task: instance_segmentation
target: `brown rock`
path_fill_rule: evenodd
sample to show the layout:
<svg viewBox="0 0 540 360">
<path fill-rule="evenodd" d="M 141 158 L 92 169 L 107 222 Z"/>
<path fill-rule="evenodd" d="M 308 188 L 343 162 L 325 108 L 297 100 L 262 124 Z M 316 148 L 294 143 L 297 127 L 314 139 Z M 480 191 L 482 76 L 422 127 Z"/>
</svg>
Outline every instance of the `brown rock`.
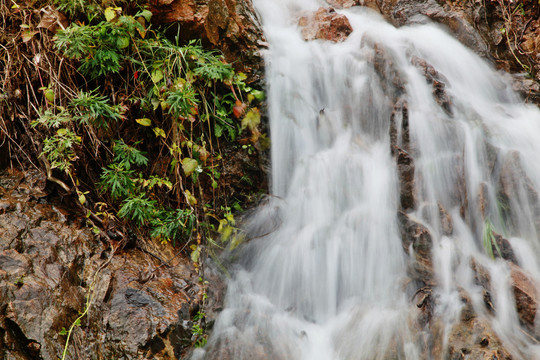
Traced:
<svg viewBox="0 0 540 360">
<path fill-rule="evenodd" d="M 227 61 L 234 62 L 236 68 L 248 74 L 250 82 L 257 80 L 262 76 L 263 62 L 259 50 L 264 42 L 262 30 L 251 0 L 208 0 L 204 1 L 194 0 L 158 0 L 149 2 L 149 8 L 153 14 L 153 22 L 166 24 L 177 23 L 179 27 L 179 35 L 182 41 L 201 38 L 205 45 L 220 49 L 224 54 Z"/>
<path fill-rule="evenodd" d="M 538 306 L 538 289 L 540 288 L 540 284 L 536 283 L 526 272 L 516 265 L 512 263 L 509 263 L 511 271 L 512 285 L 519 317 L 522 322 L 530 329 L 534 328 L 535 319 Z"/>
<path fill-rule="evenodd" d="M 398 216 L 400 227 L 402 242 L 403 247 L 406 253 L 412 256 L 411 261 L 409 265 L 408 272 L 412 279 L 420 281 L 426 284 L 433 284 L 433 267 L 431 254 L 431 250 L 433 245 L 432 240 L 432 236 L 428 229 L 425 226 L 409 217 L 409 215 L 399 211 Z M 414 253 L 410 254 L 410 249 L 412 249 Z"/>
<path fill-rule="evenodd" d="M 61 328 L 69 329 L 74 320 L 84 311 L 87 298 L 91 299 L 91 305 L 79 328 L 75 327 L 71 337 L 67 359 L 87 359 L 90 352 L 97 358 L 130 358 L 175 359 L 184 356 L 192 341 L 191 320 L 203 296 L 198 277 L 189 260 L 178 254 L 178 250 L 167 244 L 151 243 L 144 245 L 145 252 L 138 248 L 116 251 L 112 256 L 111 243 L 96 235 L 87 227 L 79 227 L 77 216 L 48 203 L 46 198 L 37 201 L 31 195 L 42 191 L 32 187 L 39 184 L 40 176 L 0 176 L 0 195 L 9 205 L 9 211 L 0 212 L 0 354 L 6 359 L 60 359 L 66 339 Z"/>
<path fill-rule="evenodd" d="M 452 115 L 452 111 L 451 107 L 452 103 L 451 99 L 447 93 L 445 89 L 445 82 L 447 82 L 447 79 L 435 69 L 432 65 L 428 64 L 426 60 L 414 56 L 411 61 L 413 65 L 419 69 L 423 73 L 425 77 L 427 82 L 432 85 L 432 93 L 435 100 L 448 115 Z"/>
<path fill-rule="evenodd" d="M 301 28 L 302 37 L 307 41 L 318 39 L 339 42 L 343 41 L 351 34 L 353 30 L 346 16 L 336 13 L 333 8 L 319 8 L 315 13 L 310 15 L 301 17 L 298 23 Z"/>
<path fill-rule="evenodd" d="M 375 53 L 373 59 L 373 65 L 376 72 L 380 78 L 382 87 L 391 97 L 393 103 L 397 105 L 403 101 L 406 110 L 406 102 L 401 99 L 402 95 L 405 91 L 405 86 L 406 84 L 403 77 L 395 65 L 391 56 L 382 44 L 376 43 L 373 47 Z"/>
<path fill-rule="evenodd" d="M 327 0 L 327 3 L 333 7 L 338 9 L 349 8 L 354 6 L 358 6 L 363 5 L 361 0 Z"/>
<path fill-rule="evenodd" d="M 453 232 L 453 221 L 451 216 L 442 205 L 439 202 L 438 206 L 439 210 L 439 215 L 441 228 L 444 235 L 451 235 Z"/>
<path fill-rule="evenodd" d="M 415 204 L 415 193 L 414 174 L 415 170 L 414 159 L 405 151 L 400 148 L 396 147 L 395 149 L 395 153 L 398 169 L 398 174 L 400 182 L 400 202 L 402 210 L 408 210 L 414 208 Z"/>
<path fill-rule="evenodd" d="M 488 359 L 511 360 L 512 356 L 504 347 L 500 339 L 495 332 L 490 326 L 488 321 L 478 317 L 474 317 L 467 321 L 461 321 L 454 325 L 448 336 L 448 342 L 447 349 L 443 352 L 448 354 L 448 359 Z"/>
</svg>

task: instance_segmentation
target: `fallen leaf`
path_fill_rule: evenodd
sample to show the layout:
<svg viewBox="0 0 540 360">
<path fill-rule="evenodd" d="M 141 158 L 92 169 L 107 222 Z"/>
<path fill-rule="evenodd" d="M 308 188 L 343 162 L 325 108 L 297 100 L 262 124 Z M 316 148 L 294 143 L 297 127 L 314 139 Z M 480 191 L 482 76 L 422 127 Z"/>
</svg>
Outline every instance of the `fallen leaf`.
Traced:
<svg viewBox="0 0 540 360">
<path fill-rule="evenodd" d="M 25 43 L 31 40 L 38 32 L 39 31 L 27 30 L 26 30 L 21 33 L 22 38 L 23 42 Z"/>
</svg>

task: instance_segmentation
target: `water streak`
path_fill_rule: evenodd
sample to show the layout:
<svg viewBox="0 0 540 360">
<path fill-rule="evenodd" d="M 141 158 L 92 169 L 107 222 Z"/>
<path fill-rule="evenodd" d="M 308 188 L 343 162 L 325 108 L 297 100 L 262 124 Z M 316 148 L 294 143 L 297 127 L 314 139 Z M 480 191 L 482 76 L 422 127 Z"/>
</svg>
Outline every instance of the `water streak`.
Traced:
<svg viewBox="0 0 540 360">
<path fill-rule="evenodd" d="M 447 355 L 450 334 L 469 306 L 475 316 L 488 324 L 515 359 L 533 359 L 540 351 L 521 329 L 511 286 L 511 269 L 505 260 L 491 258 L 483 245 L 485 229 L 488 225 L 510 240 L 518 263 L 533 279 L 540 279 L 539 205 L 540 179 L 540 113 L 537 108 L 523 104 L 507 82 L 487 64 L 434 24 L 396 29 L 365 8 L 343 10 L 355 30 L 345 42 L 303 41 L 296 24 L 298 16 L 315 10 L 321 5 L 318 1 L 284 0 L 257 0 L 270 47 L 266 55 L 272 150 L 272 198 L 246 224 L 247 233 L 264 235 L 247 243 L 229 286 L 225 309 L 218 319 L 206 350 L 196 351 L 195 358 L 222 359 L 439 359 Z M 403 245 L 403 219 L 429 234 L 429 254 L 433 275 L 417 275 L 410 269 L 422 248 Z M 401 169 L 396 163 L 396 150 L 414 159 L 414 207 L 404 207 Z M 421 288 L 428 288 L 433 307 L 430 318 L 439 325 L 421 324 L 417 299 Z M 479 267 L 491 277 L 491 310 L 486 307 L 485 290 L 478 282 Z M 451 219 L 451 229 L 440 220 L 442 211 Z"/>
</svg>

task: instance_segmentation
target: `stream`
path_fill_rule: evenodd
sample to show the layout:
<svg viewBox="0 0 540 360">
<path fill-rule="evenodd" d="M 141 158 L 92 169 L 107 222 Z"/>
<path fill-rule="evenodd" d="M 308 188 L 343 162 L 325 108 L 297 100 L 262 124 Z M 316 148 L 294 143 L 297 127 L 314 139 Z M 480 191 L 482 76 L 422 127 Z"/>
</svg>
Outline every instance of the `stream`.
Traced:
<svg viewBox="0 0 540 360">
<path fill-rule="evenodd" d="M 540 280 L 540 160 L 540 110 L 522 102 L 505 76 L 433 23 L 395 28 L 369 9 L 357 7 L 335 11 L 346 16 L 354 30 L 344 42 L 304 41 L 298 27 L 298 17 L 315 11 L 324 4 L 314 0 L 255 0 L 269 45 L 266 55 L 271 142 L 271 197 L 247 222 L 244 230 L 253 239 L 241 248 L 228 288 L 227 300 L 205 349 L 196 350 L 194 359 L 295 359 L 316 360 L 409 359 L 492 359 L 540 359 L 535 306 L 532 315 L 521 312 L 513 283 L 519 274 L 532 284 Z"/>
</svg>

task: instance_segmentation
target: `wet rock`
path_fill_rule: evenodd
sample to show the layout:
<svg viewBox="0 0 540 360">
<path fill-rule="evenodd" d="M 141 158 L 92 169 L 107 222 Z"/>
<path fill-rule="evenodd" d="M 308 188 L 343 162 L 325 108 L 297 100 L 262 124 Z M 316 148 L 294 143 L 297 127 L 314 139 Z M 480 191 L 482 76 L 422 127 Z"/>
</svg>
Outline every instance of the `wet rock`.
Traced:
<svg viewBox="0 0 540 360">
<path fill-rule="evenodd" d="M 156 1 L 148 1 L 148 5 L 153 14 L 152 21 L 156 23 L 175 24 L 180 28 L 178 33 L 182 40 L 186 41 L 190 39 L 201 38 L 206 45 L 220 49 L 224 53 L 226 60 L 234 64 L 237 69 L 249 75 L 249 81 L 261 80 L 263 73 L 263 62 L 259 49 L 265 46 L 265 42 L 261 27 L 251 0 L 158 0 Z M 174 26 L 171 31 L 177 32 Z"/>
<path fill-rule="evenodd" d="M 401 26 L 429 22 L 430 20 L 446 26 L 456 37 L 461 42 L 481 55 L 489 57 L 489 49 L 485 42 L 473 26 L 472 22 L 468 21 L 459 9 L 454 9 L 445 6 L 436 0 L 428 0 L 420 2 L 412 0 L 395 0 L 391 1 L 379 0 L 375 0 L 377 4 L 377 8 L 386 19 L 396 26 Z M 370 7 L 375 9 L 374 5 Z"/>
<path fill-rule="evenodd" d="M 536 221 L 535 225 L 538 232 L 540 229 L 540 199 L 539 195 L 535 189 L 532 182 L 525 171 L 522 166 L 519 152 L 515 151 L 511 151 L 503 157 L 497 160 L 498 171 L 494 174 L 498 176 L 497 191 L 497 198 L 500 203 L 501 210 L 507 222 L 506 224 L 511 231 L 518 228 L 520 223 L 523 210 L 530 211 Z"/>
<path fill-rule="evenodd" d="M 89 353 L 100 359 L 177 359 L 182 357 L 191 343 L 191 319 L 204 295 L 198 281 L 198 275 L 187 260 L 169 245 L 147 244 L 144 250 L 137 248 L 126 251 L 114 250 L 112 243 L 92 233 L 90 228 L 76 226 L 79 222 L 73 221 L 74 215 L 42 200 L 38 201 L 28 196 L 34 192 L 32 178 L 19 172 L 18 177 L 0 180 L 0 200 L 7 201 L 9 210 L 0 214 L 0 359 L 61 359 L 66 336 L 61 329 L 67 329 L 84 310 L 88 300 L 90 306 L 80 325 L 75 327 L 70 342 L 67 359 L 87 359 Z"/>
<path fill-rule="evenodd" d="M 327 0 L 327 3 L 333 7 L 338 9 L 349 8 L 355 6 L 357 6 L 364 5 L 362 0 Z"/>
<path fill-rule="evenodd" d="M 433 243 L 431 234 L 425 226 L 411 218 L 410 216 L 403 212 L 399 212 L 398 216 L 400 227 L 403 249 L 411 256 L 411 260 L 408 271 L 410 277 L 414 280 L 418 280 L 425 284 L 433 284 L 433 267 L 431 253 Z"/>
<path fill-rule="evenodd" d="M 414 56 L 411 62 L 416 67 L 422 72 L 425 77 L 428 84 L 431 84 L 432 88 L 433 88 L 432 93 L 435 100 L 439 105 L 448 115 L 452 115 L 452 102 L 450 97 L 447 93 L 445 89 L 447 79 L 435 69 L 432 65 L 428 64 L 425 60 Z"/>
<path fill-rule="evenodd" d="M 391 99 L 393 104 L 397 105 L 401 101 L 405 100 L 401 98 L 405 92 L 405 86 L 404 77 L 400 74 L 391 57 L 383 45 L 378 43 L 373 45 L 374 53 L 373 60 L 372 60 L 374 68 L 378 76 L 380 77 L 382 86 L 384 91 L 387 92 Z"/>
<path fill-rule="evenodd" d="M 301 28 L 301 32 L 304 40 L 309 41 L 317 39 L 339 42 L 344 41 L 352 32 L 352 28 L 346 16 L 335 12 L 334 8 L 320 8 L 314 13 L 300 18 L 298 23 Z"/>
<path fill-rule="evenodd" d="M 511 272 L 512 288 L 514 293 L 518 315 L 522 323 L 526 325 L 530 329 L 534 329 L 535 320 L 538 307 L 538 301 L 539 297 L 538 290 L 540 288 L 540 284 L 536 283 L 528 274 L 515 264 L 509 263 Z"/>
<path fill-rule="evenodd" d="M 451 216 L 442 205 L 443 204 L 438 203 L 439 212 L 439 216 L 441 228 L 444 235 L 448 236 L 452 234 L 453 232 L 453 221 Z"/>
<path fill-rule="evenodd" d="M 403 210 L 413 209 L 415 205 L 415 188 L 414 177 L 415 167 L 413 158 L 405 151 L 400 148 L 396 147 L 394 151 L 398 169 L 398 175 L 400 182 L 400 203 Z"/>
<path fill-rule="evenodd" d="M 482 318 L 477 317 L 473 317 L 467 321 L 460 321 L 452 327 L 448 336 L 448 342 L 447 349 L 443 353 L 448 354 L 448 359 L 488 359 L 511 360 L 512 356 L 504 347 L 501 340 L 490 326 L 488 321 Z"/>
<path fill-rule="evenodd" d="M 499 257 L 504 259 L 516 265 L 519 265 L 516 257 L 509 241 L 501 235 L 493 232 L 493 234 L 496 245 L 492 243 L 492 250 L 495 257 Z"/>
</svg>

